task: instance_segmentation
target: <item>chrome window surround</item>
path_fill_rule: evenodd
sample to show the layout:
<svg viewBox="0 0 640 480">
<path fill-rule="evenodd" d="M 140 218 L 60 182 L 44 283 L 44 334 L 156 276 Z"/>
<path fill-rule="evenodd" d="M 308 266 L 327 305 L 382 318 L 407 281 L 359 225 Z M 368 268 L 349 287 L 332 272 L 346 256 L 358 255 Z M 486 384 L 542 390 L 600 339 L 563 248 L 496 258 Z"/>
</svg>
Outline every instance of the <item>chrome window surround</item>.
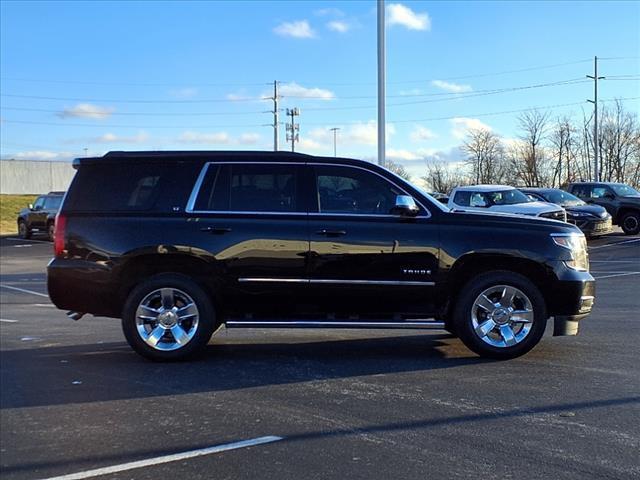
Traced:
<svg viewBox="0 0 640 480">
<path fill-rule="evenodd" d="M 186 213 L 222 214 L 273 215 L 336 216 L 343 217 L 394 218 L 398 218 L 398 215 L 388 214 L 358 214 L 336 213 L 306 212 L 254 211 L 238 211 L 194 210 L 195 203 L 210 165 L 254 164 L 261 165 L 291 165 L 298 166 L 302 165 L 306 166 L 329 166 L 358 169 L 377 175 L 385 181 L 389 183 L 408 196 L 409 193 L 392 181 L 377 172 L 358 166 L 338 164 L 334 163 L 312 163 L 314 164 L 295 162 L 272 162 L 216 161 L 208 162 L 203 166 L 190 195 L 185 210 Z M 430 210 L 426 207 L 411 194 L 416 202 L 426 213 L 426 215 L 420 215 L 412 218 L 426 219 L 431 217 Z"/>
<path fill-rule="evenodd" d="M 374 285 L 397 286 L 434 286 L 436 282 L 426 281 L 407 281 L 385 280 L 377 280 L 323 279 L 286 278 L 256 277 L 241 277 L 237 279 L 239 283 L 251 283 L 255 282 L 264 283 L 297 283 L 320 284 Z"/>
</svg>

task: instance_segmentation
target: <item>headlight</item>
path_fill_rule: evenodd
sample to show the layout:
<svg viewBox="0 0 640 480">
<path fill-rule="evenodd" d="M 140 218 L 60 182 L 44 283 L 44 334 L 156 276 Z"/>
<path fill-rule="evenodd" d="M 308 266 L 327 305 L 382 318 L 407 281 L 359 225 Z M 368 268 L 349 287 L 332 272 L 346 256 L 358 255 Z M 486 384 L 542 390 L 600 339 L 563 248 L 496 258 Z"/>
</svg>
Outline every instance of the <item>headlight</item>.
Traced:
<svg viewBox="0 0 640 480">
<path fill-rule="evenodd" d="M 555 244 L 570 251 L 571 255 L 571 260 L 565 260 L 565 264 L 570 268 L 580 271 L 589 271 L 589 265 L 586 239 L 584 235 L 580 233 L 570 233 L 566 234 L 550 234 Z"/>
</svg>

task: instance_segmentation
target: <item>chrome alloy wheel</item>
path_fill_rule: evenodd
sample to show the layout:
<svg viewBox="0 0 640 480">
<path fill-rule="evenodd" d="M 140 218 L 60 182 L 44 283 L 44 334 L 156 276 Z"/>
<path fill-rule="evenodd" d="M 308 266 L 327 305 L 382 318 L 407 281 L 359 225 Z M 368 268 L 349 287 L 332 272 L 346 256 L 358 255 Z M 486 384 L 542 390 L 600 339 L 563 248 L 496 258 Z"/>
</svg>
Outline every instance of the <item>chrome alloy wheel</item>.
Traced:
<svg viewBox="0 0 640 480">
<path fill-rule="evenodd" d="M 524 340 L 531 330 L 534 319 L 533 307 L 529 298 L 520 290 L 514 287 L 506 285 L 497 285 L 484 290 L 476 299 L 473 304 L 471 314 L 472 326 L 477 336 L 486 343 L 493 346 L 502 348 L 514 346 Z"/>
<path fill-rule="evenodd" d="M 197 331 L 199 320 L 199 311 L 193 299 L 183 291 L 173 288 L 162 288 L 153 291 L 143 298 L 136 311 L 136 324 L 137 332 L 146 344 L 157 350 L 168 351 L 176 350 L 186 345 L 194 336 Z"/>
</svg>

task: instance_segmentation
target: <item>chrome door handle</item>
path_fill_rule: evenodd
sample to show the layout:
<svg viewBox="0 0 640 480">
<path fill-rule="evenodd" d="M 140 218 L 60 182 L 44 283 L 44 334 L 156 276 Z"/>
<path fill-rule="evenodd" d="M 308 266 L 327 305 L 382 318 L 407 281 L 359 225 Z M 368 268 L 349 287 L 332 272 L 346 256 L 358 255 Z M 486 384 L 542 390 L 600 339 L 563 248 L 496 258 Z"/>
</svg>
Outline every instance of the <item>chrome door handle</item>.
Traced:
<svg viewBox="0 0 640 480">
<path fill-rule="evenodd" d="M 344 230 L 339 230 L 321 229 L 316 232 L 317 235 L 324 235 L 328 237 L 333 237 L 342 236 L 346 235 L 347 232 Z"/>
</svg>

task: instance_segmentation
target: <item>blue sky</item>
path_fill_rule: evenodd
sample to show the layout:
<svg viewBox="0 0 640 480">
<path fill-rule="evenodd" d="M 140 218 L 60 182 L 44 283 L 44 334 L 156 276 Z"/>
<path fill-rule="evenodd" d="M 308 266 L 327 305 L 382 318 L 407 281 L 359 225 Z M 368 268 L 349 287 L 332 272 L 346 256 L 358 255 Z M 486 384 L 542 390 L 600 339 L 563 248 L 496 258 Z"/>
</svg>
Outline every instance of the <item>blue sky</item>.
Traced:
<svg viewBox="0 0 640 480">
<path fill-rule="evenodd" d="M 376 151 L 376 18 L 374 1 L 332 2 L 15 2 L 1 2 L 1 148 L 3 157 L 60 159 L 118 149 L 272 149 L 272 138 L 270 102 L 259 99 L 271 94 L 268 82 L 281 81 L 281 107 L 300 107 L 300 152 L 333 154 L 331 127 L 338 127 L 338 154 L 373 159 Z M 387 2 L 387 85 L 388 155 L 418 173 L 428 158 L 456 159 L 466 126 L 486 126 L 508 139 L 517 135 L 517 113 L 492 113 L 575 103 L 549 109 L 553 117 L 567 113 L 580 117 L 594 86 L 583 77 L 593 71 L 593 55 L 601 57 L 600 74 L 610 78 L 600 83 L 600 99 L 626 98 L 625 107 L 640 113 L 640 2 L 411 2 Z M 286 148 L 281 127 L 281 149 Z"/>
</svg>

